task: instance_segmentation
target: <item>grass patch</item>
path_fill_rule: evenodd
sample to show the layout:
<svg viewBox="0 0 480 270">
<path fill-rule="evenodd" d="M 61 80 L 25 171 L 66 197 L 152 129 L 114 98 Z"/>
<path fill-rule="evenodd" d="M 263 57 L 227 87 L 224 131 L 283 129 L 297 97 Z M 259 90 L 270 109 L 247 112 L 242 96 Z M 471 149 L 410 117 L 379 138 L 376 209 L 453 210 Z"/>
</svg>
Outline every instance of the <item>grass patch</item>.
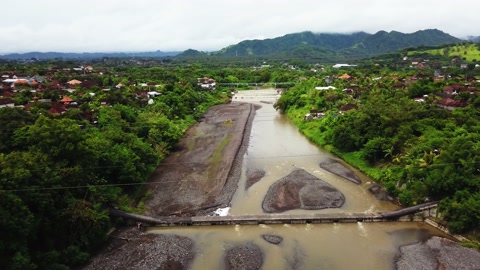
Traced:
<svg viewBox="0 0 480 270">
<path fill-rule="evenodd" d="M 445 48 L 437 49 L 410 51 L 406 54 L 409 56 L 414 56 L 418 54 L 429 54 L 433 56 L 457 57 L 465 60 L 469 62 L 480 61 L 480 51 L 476 45 L 477 44 L 468 44 L 466 45 L 462 45 L 450 46 Z"/>
<path fill-rule="evenodd" d="M 216 174 L 220 165 L 220 164 L 223 159 L 223 152 L 224 148 L 228 145 L 231 140 L 233 136 L 233 135 L 230 134 L 223 138 L 223 139 L 218 146 L 210 159 L 210 164 L 207 175 L 208 178 L 205 186 L 209 191 L 212 187 L 212 183 L 214 187 L 215 181 L 219 180 L 218 179 Z"/>
<path fill-rule="evenodd" d="M 230 127 L 234 125 L 234 121 L 231 119 L 227 119 L 229 120 L 226 120 L 222 123 L 224 127 Z"/>
</svg>

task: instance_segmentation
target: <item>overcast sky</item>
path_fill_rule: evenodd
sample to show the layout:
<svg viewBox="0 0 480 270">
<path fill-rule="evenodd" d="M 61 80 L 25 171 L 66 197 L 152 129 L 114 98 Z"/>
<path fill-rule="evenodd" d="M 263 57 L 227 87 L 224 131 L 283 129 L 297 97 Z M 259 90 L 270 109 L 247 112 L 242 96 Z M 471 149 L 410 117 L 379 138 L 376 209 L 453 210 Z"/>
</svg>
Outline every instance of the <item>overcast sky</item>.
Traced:
<svg viewBox="0 0 480 270">
<path fill-rule="evenodd" d="M 91 52 L 179 51 L 191 48 L 203 51 L 215 51 L 247 39 L 260 39 L 271 38 L 302 31 L 348 33 L 358 31 L 364 31 L 372 34 L 380 30 L 410 33 L 420 30 L 435 28 L 460 38 L 480 35 L 480 0 L 457 0 L 453 1 L 433 0 L 274 0 L 86 0 L 79 1 L 64 0 L 18 0 L 1 2 L 2 13 L 0 25 L 0 54 L 19 52 L 41 51 L 76 52 Z"/>
</svg>

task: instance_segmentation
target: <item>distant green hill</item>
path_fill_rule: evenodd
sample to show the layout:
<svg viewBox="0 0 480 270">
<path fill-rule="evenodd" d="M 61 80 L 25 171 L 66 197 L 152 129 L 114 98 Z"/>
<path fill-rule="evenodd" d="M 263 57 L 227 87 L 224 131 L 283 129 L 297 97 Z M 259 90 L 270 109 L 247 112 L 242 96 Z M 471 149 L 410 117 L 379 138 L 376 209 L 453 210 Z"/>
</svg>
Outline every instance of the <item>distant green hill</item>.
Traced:
<svg viewBox="0 0 480 270">
<path fill-rule="evenodd" d="M 209 55 L 214 56 L 241 57 L 253 56 L 254 57 L 284 58 L 321 59 L 325 61 L 335 61 L 359 59 L 390 52 L 395 52 L 404 48 L 423 46 L 435 46 L 463 41 L 437 29 L 430 29 L 408 34 L 395 31 L 388 32 L 384 31 L 380 31 L 374 34 L 370 34 L 363 32 L 358 32 L 350 34 L 326 33 L 314 33 L 309 31 L 298 33 L 289 34 L 276 38 L 261 40 L 246 40 L 234 45 L 229 46 Z M 181 54 L 178 56 L 186 56 L 192 52 Z"/>
<path fill-rule="evenodd" d="M 314 50 L 321 50 L 326 52 L 331 51 L 336 51 L 348 48 L 352 46 L 357 42 L 368 36 L 369 34 L 361 32 L 350 34 L 326 34 L 328 33 L 315 34 L 311 32 L 302 32 L 300 33 L 288 34 L 284 36 L 271 39 L 259 40 L 246 40 L 234 45 L 225 48 L 215 53 L 216 55 L 235 56 L 263 56 L 289 52 L 290 51 L 299 49 Z"/>
<path fill-rule="evenodd" d="M 110 53 L 74 53 L 52 52 L 37 52 L 19 53 L 15 53 L 3 55 L 0 55 L 0 59 L 24 59 L 22 60 L 31 59 L 92 59 L 96 59 L 104 57 L 114 57 L 118 58 L 133 57 L 140 57 L 153 58 L 174 56 L 180 53 L 178 52 L 164 52 L 157 50 L 158 51 L 144 52 L 132 52 L 128 53 L 124 52 Z"/>
<path fill-rule="evenodd" d="M 199 57 L 208 56 L 208 54 L 207 53 L 192 49 L 188 49 L 183 52 L 177 55 L 177 57 Z"/>
</svg>

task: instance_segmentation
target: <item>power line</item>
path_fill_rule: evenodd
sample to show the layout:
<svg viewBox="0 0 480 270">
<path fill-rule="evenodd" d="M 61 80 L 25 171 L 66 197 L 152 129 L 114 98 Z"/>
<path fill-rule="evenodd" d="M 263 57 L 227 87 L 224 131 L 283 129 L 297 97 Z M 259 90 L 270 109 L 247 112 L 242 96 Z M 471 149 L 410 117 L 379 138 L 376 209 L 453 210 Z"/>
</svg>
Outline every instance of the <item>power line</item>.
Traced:
<svg viewBox="0 0 480 270">
<path fill-rule="evenodd" d="M 92 185 L 70 186 L 49 187 L 41 188 L 33 188 L 11 189 L 0 189 L 0 192 L 15 192 L 38 191 L 60 190 L 71 189 L 79 189 L 101 187 L 131 186 L 145 185 L 154 184 L 162 184 L 177 183 L 180 181 L 176 180 L 174 181 L 164 181 L 142 182 L 115 184 L 102 184 Z M 250 158 L 246 158 L 247 160 L 268 159 L 278 159 L 292 157 L 306 157 L 323 156 L 323 154 L 312 154 L 308 155 L 292 155 L 284 156 L 266 157 Z M 441 166 L 453 165 L 476 164 L 480 164 L 480 160 L 479 162 L 463 162 L 445 163 L 431 164 L 427 166 L 434 166 L 432 167 Z M 192 164 L 195 162 L 186 162 L 182 163 L 178 162 L 169 163 L 161 164 L 158 166 L 165 165 L 188 164 Z M 198 182 L 198 180 L 182 180 L 182 182 Z M 110 168 L 119 168 L 124 166 L 111 166 Z M 415 168 L 423 168 L 419 165 L 416 165 Z M 108 168 L 106 167 L 95 167 L 98 168 Z"/>
<path fill-rule="evenodd" d="M 39 188 L 34 188 L 12 189 L 0 189 L 0 192 L 16 192 L 37 191 L 60 190 L 69 189 L 83 189 L 85 188 L 104 187 L 129 186 L 144 185 L 152 184 L 173 183 L 177 183 L 180 181 L 158 181 L 156 182 L 141 182 L 117 184 L 102 184 L 92 185 L 70 186 L 51 187 Z M 183 181 L 191 182 L 195 182 L 196 181 L 184 180 Z"/>
</svg>

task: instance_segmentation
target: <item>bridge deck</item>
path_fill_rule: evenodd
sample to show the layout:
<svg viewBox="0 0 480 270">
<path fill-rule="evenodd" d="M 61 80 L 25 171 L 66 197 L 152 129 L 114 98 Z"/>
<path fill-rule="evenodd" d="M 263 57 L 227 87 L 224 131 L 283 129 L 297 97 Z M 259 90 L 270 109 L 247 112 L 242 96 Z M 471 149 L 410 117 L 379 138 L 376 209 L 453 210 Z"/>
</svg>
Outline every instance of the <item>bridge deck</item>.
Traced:
<svg viewBox="0 0 480 270">
<path fill-rule="evenodd" d="M 169 216 L 156 218 L 129 213 L 116 209 L 109 209 L 110 215 L 118 216 L 150 224 L 156 226 L 190 226 L 213 225 L 233 225 L 284 224 L 331 223 L 377 222 L 398 221 L 401 217 L 421 212 L 436 207 L 438 202 L 431 202 L 424 204 L 402 209 L 396 211 L 385 213 L 316 213 L 299 215 L 287 214 L 272 214 L 250 215 L 228 216 L 204 216 L 182 217 Z"/>
<path fill-rule="evenodd" d="M 162 218 L 160 223 L 154 224 L 157 226 L 175 226 L 184 225 L 188 226 L 203 225 L 246 225 L 253 224 L 251 225 L 266 224 L 295 224 L 318 223 L 350 222 L 368 222 L 383 221 L 383 216 L 376 214 L 356 213 L 354 214 L 351 213 L 347 214 L 314 214 L 306 216 L 306 215 L 256 215 L 228 216 L 206 216 L 184 217 L 178 217 L 172 218 L 170 217 Z"/>
</svg>

